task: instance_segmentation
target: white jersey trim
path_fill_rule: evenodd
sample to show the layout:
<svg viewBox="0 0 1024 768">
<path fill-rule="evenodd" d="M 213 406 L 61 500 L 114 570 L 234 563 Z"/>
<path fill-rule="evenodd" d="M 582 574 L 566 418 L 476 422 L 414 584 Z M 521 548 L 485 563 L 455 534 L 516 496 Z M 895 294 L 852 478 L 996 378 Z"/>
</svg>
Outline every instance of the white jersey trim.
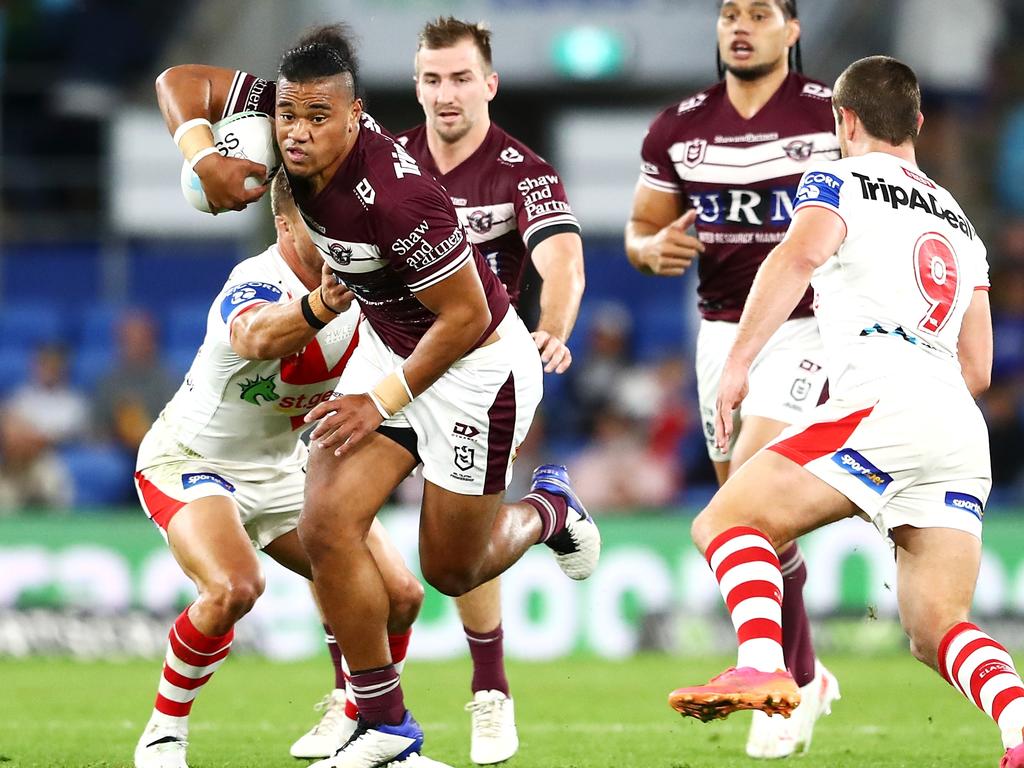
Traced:
<svg viewBox="0 0 1024 768">
<path fill-rule="evenodd" d="M 457 271 L 468 262 L 472 254 L 472 246 L 467 246 L 464 251 L 452 262 L 442 269 L 419 282 L 408 285 L 409 290 L 415 293 L 427 289 L 449 277 Z"/>
<path fill-rule="evenodd" d="M 667 182 L 647 176 L 646 174 L 641 174 L 639 180 L 641 184 L 656 191 L 678 194 L 682 191 L 679 185 L 671 182 Z"/>
<path fill-rule="evenodd" d="M 826 132 L 789 136 L 753 147 L 743 147 L 707 145 L 699 163 L 691 166 L 686 163 L 687 150 L 691 142 L 677 142 L 670 147 L 668 154 L 681 180 L 685 182 L 699 182 L 719 184 L 750 184 L 771 179 L 802 174 L 812 160 L 837 159 L 839 150 L 836 135 Z M 806 157 L 797 159 L 791 158 L 785 149 L 794 142 L 804 142 L 813 146 Z"/>
</svg>

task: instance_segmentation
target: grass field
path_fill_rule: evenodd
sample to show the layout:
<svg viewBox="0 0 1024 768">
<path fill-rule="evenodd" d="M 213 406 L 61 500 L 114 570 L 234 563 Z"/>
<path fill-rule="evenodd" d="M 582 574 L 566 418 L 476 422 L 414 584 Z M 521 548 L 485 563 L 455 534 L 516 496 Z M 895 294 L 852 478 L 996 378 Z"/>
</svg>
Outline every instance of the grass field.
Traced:
<svg viewBox="0 0 1024 768">
<path fill-rule="evenodd" d="M 652 655 L 618 663 L 580 657 L 552 664 L 509 664 L 522 746 L 509 768 L 726 768 L 758 765 L 742 755 L 748 715 L 706 725 L 681 719 L 664 704 L 668 689 L 705 680 L 726 666 L 728 659 L 687 661 Z M 905 655 L 879 658 L 841 657 L 826 660 L 842 682 L 843 699 L 819 725 L 811 754 L 792 761 L 802 768 L 997 767 L 1001 751 L 995 726 L 932 673 Z M 37 659 L 26 661 L 0 660 L 0 764 L 5 768 L 130 767 L 134 743 L 150 709 L 159 666 L 152 662 L 98 663 Z M 288 744 L 314 722 L 313 705 L 328 682 L 326 663 L 274 664 L 251 658 L 232 658 L 206 687 L 193 710 L 190 753 L 191 768 L 305 766 L 287 755 Z M 468 715 L 462 711 L 468 684 L 468 662 L 411 664 L 405 677 L 407 700 L 427 732 L 426 754 L 457 766 L 468 766 Z"/>
</svg>

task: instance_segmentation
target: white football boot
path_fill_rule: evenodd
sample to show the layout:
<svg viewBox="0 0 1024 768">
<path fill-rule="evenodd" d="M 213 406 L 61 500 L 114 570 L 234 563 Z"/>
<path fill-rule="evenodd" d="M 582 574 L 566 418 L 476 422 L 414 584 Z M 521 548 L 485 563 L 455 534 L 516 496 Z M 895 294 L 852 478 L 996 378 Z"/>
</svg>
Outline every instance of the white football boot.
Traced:
<svg viewBox="0 0 1024 768">
<path fill-rule="evenodd" d="M 555 554 L 556 561 L 565 574 L 576 581 L 588 578 L 597 567 L 601 549 L 601 537 L 598 527 L 573 489 L 566 467 L 562 465 L 546 464 L 537 467 L 533 473 L 529 497 L 549 510 L 549 514 L 554 518 L 555 512 L 548 501 L 534 492 L 540 489 L 564 498 L 568 508 L 565 527 L 544 542 Z"/>
<path fill-rule="evenodd" d="M 413 751 L 409 756 L 402 760 L 393 762 L 387 764 L 386 768 L 454 768 L 448 764 L 437 761 Z"/>
<path fill-rule="evenodd" d="M 187 742 L 187 730 L 183 728 L 173 728 L 150 722 L 145 729 L 136 746 L 134 754 L 134 768 L 188 768 L 186 760 Z"/>
<path fill-rule="evenodd" d="M 419 725 L 407 710 L 402 722 L 396 725 L 383 724 L 370 726 L 360 719 L 354 732 L 345 744 L 331 757 L 311 764 L 310 768 L 381 768 L 392 764 L 401 765 L 413 755 L 421 752 L 423 744 L 423 732 Z"/>
<path fill-rule="evenodd" d="M 323 713 L 319 722 L 291 746 L 290 753 L 292 757 L 307 759 L 329 757 L 347 742 L 356 729 L 356 721 L 345 716 L 345 705 L 346 701 L 345 690 L 335 689 L 314 706 L 314 710 Z"/>
<path fill-rule="evenodd" d="M 502 762 L 512 757 L 518 751 L 519 741 L 515 721 L 513 700 L 498 690 L 477 691 L 474 695 L 474 700 L 466 705 L 465 709 L 471 713 L 471 747 L 470 756 L 473 763 L 480 765 L 488 765 Z"/>
<path fill-rule="evenodd" d="M 801 688 L 801 703 L 787 720 L 780 715 L 771 716 L 755 710 L 746 746 L 746 754 L 751 758 L 772 759 L 806 753 L 810 747 L 816 722 L 821 717 L 831 713 L 831 703 L 841 698 L 838 681 L 816 658 L 815 663 L 815 675 L 811 682 Z"/>
</svg>

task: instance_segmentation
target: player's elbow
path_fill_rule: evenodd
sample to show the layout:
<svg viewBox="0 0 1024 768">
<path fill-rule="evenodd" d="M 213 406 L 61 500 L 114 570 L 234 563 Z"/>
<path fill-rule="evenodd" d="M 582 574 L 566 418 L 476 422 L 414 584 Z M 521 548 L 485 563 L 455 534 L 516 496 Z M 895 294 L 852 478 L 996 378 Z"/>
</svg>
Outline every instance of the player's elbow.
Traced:
<svg viewBox="0 0 1024 768">
<path fill-rule="evenodd" d="M 253 361 L 272 360 L 281 357 L 278 350 L 270 338 L 262 334 L 240 332 L 242 333 L 232 333 L 230 344 L 234 352 L 243 359 Z"/>
</svg>

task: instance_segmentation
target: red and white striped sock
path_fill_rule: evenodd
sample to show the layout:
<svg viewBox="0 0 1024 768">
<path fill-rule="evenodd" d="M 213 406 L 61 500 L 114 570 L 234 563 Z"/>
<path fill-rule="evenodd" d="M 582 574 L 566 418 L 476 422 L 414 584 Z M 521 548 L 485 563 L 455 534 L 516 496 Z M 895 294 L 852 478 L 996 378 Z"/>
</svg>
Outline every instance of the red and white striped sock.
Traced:
<svg viewBox="0 0 1024 768">
<path fill-rule="evenodd" d="M 717 536 L 708 547 L 705 556 L 717 579 L 737 633 L 739 645 L 737 667 L 752 667 L 765 673 L 785 669 L 782 645 L 782 602 L 783 580 L 776 551 L 766 536 L 757 529 L 748 527 L 734 527 Z"/>
<path fill-rule="evenodd" d="M 972 623 L 963 622 L 950 629 L 941 641 L 938 651 L 939 671 L 946 680 L 993 719 L 1001 730 L 1004 746 L 1009 749 L 1020 745 L 1024 739 L 1024 685 L 1007 650 Z"/>
<path fill-rule="evenodd" d="M 201 633 L 193 624 L 186 608 L 173 624 L 169 634 L 169 642 L 151 721 L 172 728 L 186 728 L 189 714 L 195 697 L 228 655 L 234 634 L 233 629 L 220 637 L 209 637 Z"/>
<path fill-rule="evenodd" d="M 389 647 L 394 667 L 399 675 L 403 671 L 412 632 L 411 628 L 404 633 L 400 634 L 392 634 L 388 636 Z M 357 719 L 359 711 L 349 680 L 350 671 L 346 660 L 342 658 L 341 662 L 343 667 L 346 686 L 345 691 L 346 695 L 345 712 L 346 717 L 353 720 Z"/>
</svg>

